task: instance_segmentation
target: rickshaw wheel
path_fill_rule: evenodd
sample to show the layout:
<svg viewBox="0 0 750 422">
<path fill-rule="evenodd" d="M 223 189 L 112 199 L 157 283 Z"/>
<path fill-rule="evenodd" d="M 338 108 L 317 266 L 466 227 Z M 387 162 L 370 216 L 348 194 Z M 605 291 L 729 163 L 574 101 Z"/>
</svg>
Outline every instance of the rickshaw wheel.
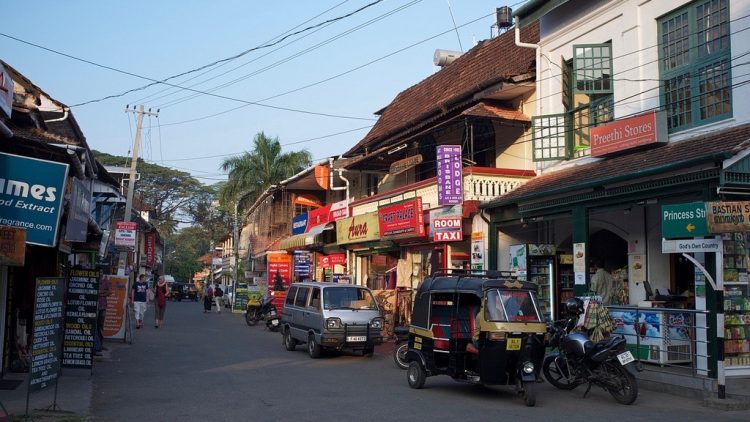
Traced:
<svg viewBox="0 0 750 422">
<path fill-rule="evenodd" d="M 407 379 L 410 387 L 416 389 L 421 389 L 424 385 L 426 378 L 426 372 L 420 363 L 416 361 L 411 361 L 409 365 L 407 372 Z"/>
<path fill-rule="evenodd" d="M 523 387 L 524 391 L 523 396 L 525 404 L 530 407 L 535 406 L 536 402 L 535 382 L 527 382 L 523 383 Z"/>
</svg>

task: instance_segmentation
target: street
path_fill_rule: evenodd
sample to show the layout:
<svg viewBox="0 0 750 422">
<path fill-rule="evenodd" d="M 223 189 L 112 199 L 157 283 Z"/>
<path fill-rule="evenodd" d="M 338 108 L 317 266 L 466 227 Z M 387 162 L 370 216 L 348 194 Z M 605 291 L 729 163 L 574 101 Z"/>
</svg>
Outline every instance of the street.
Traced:
<svg viewBox="0 0 750 422">
<path fill-rule="evenodd" d="M 619 405 L 605 392 L 595 388 L 583 399 L 583 388 L 571 392 L 559 391 L 546 383 L 539 384 L 537 407 L 527 408 L 510 388 L 489 388 L 457 383 L 446 377 L 429 377 L 423 390 L 408 388 L 405 371 L 397 369 L 390 354 L 390 344 L 381 345 L 372 358 L 348 355 L 327 355 L 317 360 L 309 359 L 304 346 L 298 346 L 296 351 L 288 352 L 282 347 L 280 334 L 270 332 L 262 325 L 247 327 L 241 314 L 203 314 L 201 304 L 193 302 L 170 302 L 167 308 L 165 325 L 156 330 L 151 323 L 136 331 L 133 345 L 108 342 L 112 360 L 96 363 L 91 414 L 95 421 L 251 420 L 256 421 L 297 420 L 304 421 L 335 420 L 379 421 L 386 420 L 484 420 L 490 417 L 519 418 L 526 420 L 550 420 L 562 417 L 586 420 L 592 418 L 615 417 L 631 421 L 679 421 L 708 418 L 713 421 L 736 421 L 748 419 L 745 411 L 719 411 L 702 407 L 700 402 L 642 389 L 634 406 Z M 150 308 L 145 320 L 152 320 L 154 308 Z"/>
</svg>

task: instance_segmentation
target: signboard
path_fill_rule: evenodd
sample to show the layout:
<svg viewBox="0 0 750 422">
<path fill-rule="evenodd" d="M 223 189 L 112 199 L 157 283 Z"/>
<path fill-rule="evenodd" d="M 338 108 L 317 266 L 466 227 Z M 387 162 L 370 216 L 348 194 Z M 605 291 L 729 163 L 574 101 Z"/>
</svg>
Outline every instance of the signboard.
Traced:
<svg viewBox="0 0 750 422">
<path fill-rule="evenodd" d="M 574 276 L 574 285 L 585 285 L 586 281 L 585 276 L 588 269 L 586 262 L 585 243 L 573 243 L 573 254 Z"/>
<path fill-rule="evenodd" d="M 750 232 L 750 201 L 739 201 L 737 202 L 708 202 L 705 204 L 708 233 Z"/>
<path fill-rule="evenodd" d="M 344 274 L 333 274 L 331 278 L 332 283 L 348 284 L 352 284 L 352 280 L 350 275 Z"/>
<path fill-rule="evenodd" d="M 233 299 L 234 303 L 233 302 L 232 313 L 239 313 L 244 312 L 247 308 L 248 288 L 246 284 L 238 284 L 235 288 Z"/>
<path fill-rule="evenodd" d="M 145 244 L 144 246 L 146 258 L 145 266 L 153 267 L 156 261 L 156 232 L 150 232 L 145 234 Z"/>
<path fill-rule="evenodd" d="M 329 204 L 308 212 L 308 218 L 307 227 L 305 232 L 309 232 L 311 228 L 317 226 L 321 225 L 326 224 L 330 221 L 330 215 L 331 205 Z"/>
<path fill-rule="evenodd" d="M 293 218 L 292 223 L 292 235 L 296 235 L 305 233 L 308 225 L 308 213 L 304 213 L 298 215 Z"/>
<path fill-rule="evenodd" d="M 348 204 L 348 200 L 344 200 L 331 204 L 330 211 L 330 216 L 329 221 L 337 221 L 350 216 L 351 214 L 351 208 Z"/>
<path fill-rule="evenodd" d="M 340 245 L 361 242 L 380 240 L 380 231 L 378 217 L 378 212 L 371 212 L 343 219 L 337 222 L 336 226 L 337 238 L 337 243 Z"/>
<path fill-rule="evenodd" d="M 463 232 L 462 209 L 461 205 L 446 207 L 429 211 L 430 225 L 430 237 L 436 242 L 460 241 L 463 240 Z"/>
<path fill-rule="evenodd" d="M 118 339 L 125 339 L 125 319 L 126 301 L 128 294 L 128 276 L 103 275 L 102 277 L 107 277 L 111 288 L 111 293 L 107 298 L 107 310 L 103 327 L 103 335 L 105 338 Z"/>
<path fill-rule="evenodd" d="M 7 118 L 10 118 L 12 113 L 13 96 L 14 88 L 14 83 L 10 75 L 4 67 L 2 63 L 0 63 L 0 110 L 4 113 Z"/>
<path fill-rule="evenodd" d="M 340 253 L 336 253 L 334 254 L 326 255 L 322 255 L 318 257 L 318 267 L 325 268 L 333 268 L 334 265 L 341 265 L 346 266 L 346 254 Z"/>
<path fill-rule="evenodd" d="M 393 162 L 390 166 L 389 171 L 390 176 L 395 176 L 408 170 L 414 167 L 423 162 L 423 156 L 419 154 Z"/>
<path fill-rule="evenodd" d="M 516 271 L 524 276 L 527 270 L 526 259 L 526 244 L 517 244 L 509 246 L 510 264 L 510 271 Z"/>
<path fill-rule="evenodd" d="M 62 213 L 62 204 L 68 171 L 68 164 L 3 153 L 0 153 L 0 225 L 4 225 L 27 228 L 26 243 L 44 246 L 56 246 L 59 223 Z"/>
<path fill-rule="evenodd" d="M 437 148 L 437 176 L 438 198 L 438 205 L 457 205 L 463 202 L 462 172 L 461 149 L 461 145 L 439 145 Z"/>
<path fill-rule="evenodd" d="M 64 278 L 55 278 L 41 277 L 36 279 L 35 302 L 33 318 L 33 326 L 31 350 L 31 363 L 29 385 L 29 391 L 38 391 L 50 385 L 52 381 L 57 380 L 60 370 L 60 355 L 63 320 L 63 312 Z"/>
<path fill-rule="evenodd" d="M 67 288 L 65 311 L 62 366 L 72 368 L 91 368 L 93 359 L 92 350 L 94 346 L 94 338 L 96 330 L 99 281 L 99 272 L 95 270 L 77 269 L 71 269 L 70 278 Z"/>
<path fill-rule="evenodd" d="M 119 221 L 115 223 L 115 246 L 131 247 L 135 247 L 136 243 L 137 223 L 135 222 L 129 222 Z"/>
<path fill-rule="evenodd" d="M 721 247 L 721 242 L 717 239 L 675 239 L 677 240 L 662 239 L 662 253 L 680 253 L 703 252 L 719 252 Z"/>
<path fill-rule="evenodd" d="M 5 226 L 0 226 L 0 266 L 23 266 L 25 262 L 26 229 L 17 227 Z"/>
<path fill-rule="evenodd" d="M 268 288 L 272 290 L 277 279 L 280 278 L 281 282 L 285 289 L 289 288 L 291 275 L 291 256 L 283 252 L 267 252 L 267 264 L 268 272 L 267 270 Z"/>
<path fill-rule="evenodd" d="M 646 145 L 667 142 L 667 138 L 666 111 L 655 111 L 593 127 L 590 127 L 591 156 L 598 157 Z"/>
<path fill-rule="evenodd" d="M 88 184 L 74 177 L 72 179 L 72 188 L 69 211 L 66 227 L 65 240 L 69 242 L 86 242 L 88 231 L 88 224 L 91 212 L 91 202 L 92 194 Z"/>
<path fill-rule="evenodd" d="M 322 189 L 327 190 L 329 189 L 330 170 L 328 165 L 324 164 L 320 164 L 314 167 L 314 175 L 316 182 Z"/>
<path fill-rule="evenodd" d="M 706 205 L 702 202 L 693 202 L 689 203 L 668 205 L 663 205 L 661 213 L 662 217 L 661 225 L 663 238 L 689 238 L 706 236 L 709 232 L 706 220 Z"/>
<path fill-rule="evenodd" d="M 322 206 L 322 204 L 319 199 L 312 195 L 304 194 L 297 194 L 292 203 L 303 206 L 316 207 L 316 208 Z"/>
<path fill-rule="evenodd" d="M 300 281 L 304 279 L 309 279 L 311 272 L 311 257 L 309 251 L 295 251 L 293 255 L 293 268 L 294 272 L 295 280 Z"/>
<path fill-rule="evenodd" d="M 484 270 L 484 237 L 483 232 L 471 232 L 471 270 Z"/>
<path fill-rule="evenodd" d="M 422 237 L 425 235 L 423 210 L 421 197 L 417 197 L 412 199 L 383 206 L 378 209 L 378 218 L 381 238 L 401 238 Z"/>
</svg>

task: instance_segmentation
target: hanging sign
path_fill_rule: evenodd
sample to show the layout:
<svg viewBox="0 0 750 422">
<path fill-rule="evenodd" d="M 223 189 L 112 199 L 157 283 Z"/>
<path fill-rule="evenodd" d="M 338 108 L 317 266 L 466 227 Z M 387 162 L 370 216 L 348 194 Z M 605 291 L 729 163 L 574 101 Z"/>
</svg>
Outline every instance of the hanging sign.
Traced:
<svg viewBox="0 0 750 422">
<path fill-rule="evenodd" d="M 64 278 L 41 277 L 36 279 L 35 299 L 33 317 L 33 326 L 31 348 L 31 363 L 29 384 L 29 391 L 37 391 L 47 387 L 59 377 L 61 358 L 60 354 L 62 338 L 63 316 Z"/>
<path fill-rule="evenodd" d="M 99 282 L 99 272 L 95 270 L 79 269 L 72 269 L 70 273 L 70 279 L 68 283 L 66 296 L 62 366 L 72 368 L 91 368 L 93 359 L 92 350 L 94 346 L 94 337 L 96 332 Z"/>
<path fill-rule="evenodd" d="M 709 233 L 717 233 L 745 232 L 750 231 L 750 201 L 739 201 L 735 202 L 708 202 L 705 204 L 706 210 L 706 217 Z"/>
<path fill-rule="evenodd" d="M 420 153 L 416 155 L 399 160 L 392 163 L 389 169 L 389 173 L 391 176 L 395 176 L 408 170 L 414 167 L 423 162 L 423 157 Z"/>
<path fill-rule="evenodd" d="M 5 226 L 0 226 L 0 266 L 23 266 L 25 262 L 26 238 L 26 229 L 17 227 Z"/>
<path fill-rule="evenodd" d="M 136 244 L 137 224 L 136 222 L 129 222 L 119 221 L 115 223 L 115 246 L 129 247 L 134 248 Z"/>
<path fill-rule="evenodd" d="M 156 232 L 148 232 L 145 237 L 145 244 L 146 266 L 153 267 L 156 261 Z"/>
<path fill-rule="evenodd" d="M 455 205 L 463 203 L 462 171 L 461 150 L 461 145 L 439 145 L 437 148 L 437 176 L 438 198 L 438 205 Z"/>
</svg>

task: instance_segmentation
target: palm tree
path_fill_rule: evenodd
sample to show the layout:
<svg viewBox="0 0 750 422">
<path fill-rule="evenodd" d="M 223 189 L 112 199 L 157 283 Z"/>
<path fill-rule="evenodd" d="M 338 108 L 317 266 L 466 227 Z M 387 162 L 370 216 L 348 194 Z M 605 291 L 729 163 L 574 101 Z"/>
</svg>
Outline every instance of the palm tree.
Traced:
<svg viewBox="0 0 750 422">
<path fill-rule="evenodd" d="M 253 151 L 225 159 L 221 165 L 221 169 L 228 172 L 228 182 L 220 188 L 220 200 L 225 203 L 232 203 L 242 195 L 245 201 L 254 201 L 268 187 L 288 178 L 312 164 L 311 154 L 306 150 L 285 153 L 281 152 L 281 145 L 277 137 L 269 138 L 262 132 L 258 132 L 253 139 L 254 146 Z"/>
</svg>

